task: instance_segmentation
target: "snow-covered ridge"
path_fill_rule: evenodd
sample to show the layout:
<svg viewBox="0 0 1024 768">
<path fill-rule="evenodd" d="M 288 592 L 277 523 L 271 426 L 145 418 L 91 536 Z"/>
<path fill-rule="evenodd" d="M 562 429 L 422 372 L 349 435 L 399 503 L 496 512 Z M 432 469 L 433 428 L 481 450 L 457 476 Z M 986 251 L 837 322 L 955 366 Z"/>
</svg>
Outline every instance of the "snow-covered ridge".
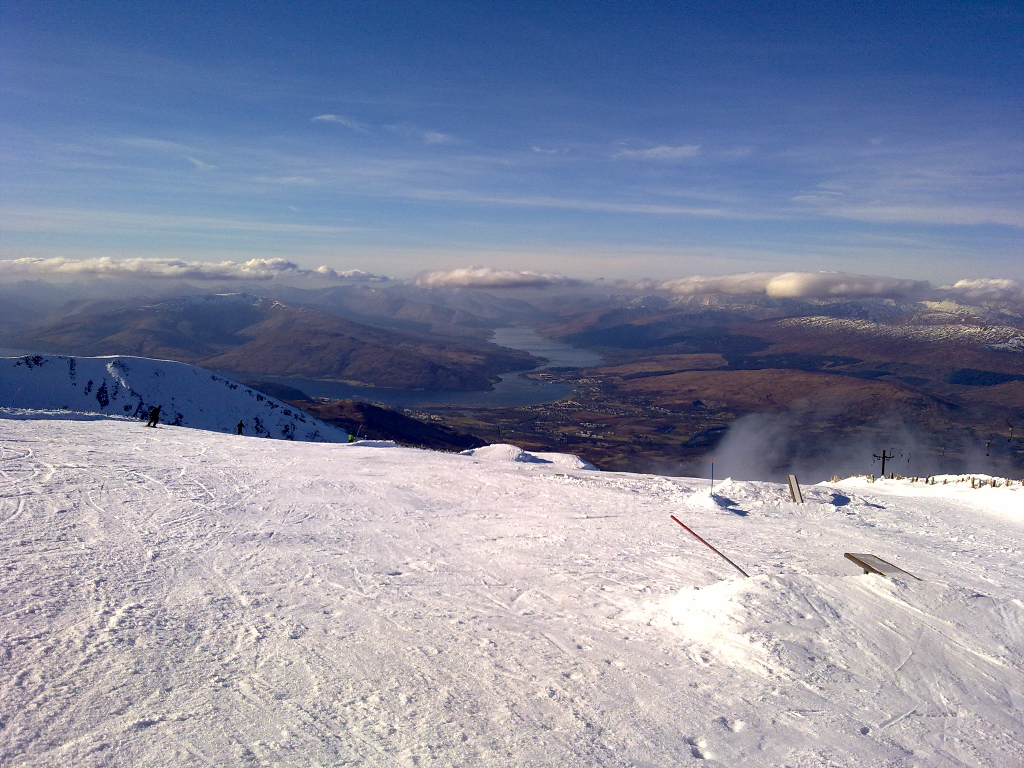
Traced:
<svg viewBox="0 0 1024 768">
<path fill-rule="evenodd" d="M 886 325 L 863 320 L 849 320 L 820 316 L 800 318 L 792 318 L 779 321 L 780 325 L 805 327 L 857 334 L 870 337 L 938 343 L 998 345 L 1008 351 L 1016 351 L 1024 346 L 1024 337 L 1019 329 L 1007 326 L 949 325 Z"/>
<path fill-rule="evenodd" d="M 287 304 L 272 298 L 262 297 L 244 293 L 222 293 L 218 294 L 204 294 L 160 299 L 147 304 L 120 309 L 111 311 L 111 314 L 132 314 L 144 308 L 157 306 L 171 308 L 194 307 L 204 307 L 208 306 L 217 307 L 229 305 L 248 306 L 258 309 L 268 309 L 287 308 Z"/>
<path fill-rule="evenodd" d="M 32 355 L 15 358 L 0 358 L 0 407 L 93 412 L 142 419 L 156 406 L 161 406 L 160 423 L 234 434 L 240 421 L 245 434 L 281 439 L 320 442 L 345 442 L 349 436 L 347 432 L 312 417 L 295 408 L 233 380 L 204 369 L 183 363 L 124 356 L 86 358 L 82 357 Z"/>
</svg>

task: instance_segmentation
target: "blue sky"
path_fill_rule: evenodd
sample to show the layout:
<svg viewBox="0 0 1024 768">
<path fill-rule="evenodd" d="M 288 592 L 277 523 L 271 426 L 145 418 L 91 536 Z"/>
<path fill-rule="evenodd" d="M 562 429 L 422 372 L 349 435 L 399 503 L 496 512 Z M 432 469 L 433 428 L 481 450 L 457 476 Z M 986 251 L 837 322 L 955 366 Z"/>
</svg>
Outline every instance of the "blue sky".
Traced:
<svg viewBox="0 0 1024 768">
<path fill-rule="evenodd" d="M 585 278 L 660 278 L 768 270 L 832 270 L 944 281 L 965 277 L 1023 277 L 1024 181 L 1021 129 L 1024 15 L 1016 3 L 895 3 L 335 2 L 59 2 L 6 0 L 1 7 L 0 257 L 155 257 L 210 261 L 271 258 L 400 276 L 471 265 L 559 272 Z"/>
</svg>

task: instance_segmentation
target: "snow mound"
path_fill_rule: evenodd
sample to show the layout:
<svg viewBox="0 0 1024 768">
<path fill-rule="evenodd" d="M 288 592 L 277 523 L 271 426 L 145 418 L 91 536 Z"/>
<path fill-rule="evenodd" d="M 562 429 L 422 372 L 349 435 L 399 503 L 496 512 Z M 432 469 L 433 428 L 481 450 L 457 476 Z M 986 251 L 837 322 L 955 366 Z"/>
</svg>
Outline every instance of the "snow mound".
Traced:
<svg viewBox="0 0 1024 768">
<path fill-rule="evenodd" d="M 537 458 L 564 469 L 598 471 L 596 466 L 574 454 L 570 454 L 554 452 L 535 452 L 531 454 Z"/>
<path fill-rule="evenodd" d="M 155 406 L 161 406 L 160 423 L 233 434 L 241 420 L 244 434 L 281 439 L 317 442 L 345 442 L 347 433 L 267 395 L 210 371 L 183 363 L 125 356 L 87 358 L 64 356 L 29 355 L 17 358 L 0 358 L 0 405 L 8 408 L 75 411 L 144 419 Z"/>
<path fill-rule="evenodd" d="M 572 454 L 545 452 L 530 453 L 516 446 L 507 444 L 494 444 L 464 451 L 460 454 L 484 460 L 499 462 L 515 462 L 537 464 L 550 464 L 566 469 L 597 470 L 594 465 Z"/>
</svg>

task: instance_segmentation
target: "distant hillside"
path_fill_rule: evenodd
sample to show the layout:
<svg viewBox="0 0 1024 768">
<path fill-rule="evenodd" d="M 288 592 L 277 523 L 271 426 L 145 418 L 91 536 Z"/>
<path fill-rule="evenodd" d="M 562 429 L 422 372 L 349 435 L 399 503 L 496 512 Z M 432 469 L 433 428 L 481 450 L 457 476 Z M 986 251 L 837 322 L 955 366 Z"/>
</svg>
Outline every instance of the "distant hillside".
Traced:
<svg viewBox="0 0 1024 768">
<path fill-rule="evenodd" d="M 70 317 L 17 337 L 17 346 L 80 355 L 126 354 L 182 361 L 242 376 L 277 375 L 341 381 L 373 386 L 451 390 L 485 390 L 502 372 L 533 367 L 537 362 L 533 356 L 474 339 L 441 339 L 423 334 L 369 326 L 312 309 L 289 306 L 278 301 L 241 294 L 190 297 L 138 307 Z"/>
<path fill-rule="evenodd" d="M 316 290 L 292 288 L 281 286 L 251 286 L 251 291 L 271 296 L 291 305 L 309 307 L 364 324 L 456 337 L 475 336 L 484 340 L 495 327 L 552 318 L 527 302 L 470 289 L 432 290 L 395 282 L 382 284 L 359 283 Z"/>
<path fill-rule="evenodd" d="M 435 450 L 460 451 L 485 446 L 487 442 L 472 435 L 437 424 L 426 423 L 389 409 L 362 402 L 350 400 L 339 400 L 328 403 L 299 401 L 293 403 L 324 421 L 367 438 L 393 440 L 398 444 Z"/>
<path fill-rule="evenodd" d="M 345 442 L 348 438 L 347 432 L 310 416 L 299 409 L 232 380 L 198 367 L 175 362 L 123 356 L 92 358 L 35 355 L 16 358 L 0 358 L 0 406 L 27 409 L 97 412 L 146 420 L 154 407 L 161 406 L 160 423 L 233 434 L 241 420 L 244 434 L 279 439 L 321 442 Z"/>
<path fill-rule="evenodd" d="M 449 451 L 459 451 L 485 446 L 486 442 L 472 435 L 454 430 L 441 424 L 424 422 L 390 409 L 355 400 L 314 401 L 301 390 L 274 382 L 248 381 L 246 385 L 294 405 L 328 423 L 333 424 L 359 436 L 393 441 L 401 445 Z"/>
</svg>

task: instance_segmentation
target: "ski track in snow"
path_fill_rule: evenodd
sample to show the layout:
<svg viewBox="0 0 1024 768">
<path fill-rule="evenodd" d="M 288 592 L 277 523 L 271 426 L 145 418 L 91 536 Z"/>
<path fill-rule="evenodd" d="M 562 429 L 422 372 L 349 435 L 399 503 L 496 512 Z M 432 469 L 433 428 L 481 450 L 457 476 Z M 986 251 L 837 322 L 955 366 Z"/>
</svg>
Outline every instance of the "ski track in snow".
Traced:
<svg viewBox="0 0 1024 768">
<path fill-rule="evenodd" d="M 156 432 L 118 421 L 22 420 L 0 418 L 0 638 L 0 764 L 14 766 L 767 766 L 1019 766 L 1024 764 L 1024 554 L 1022 489 L 970 489 L 852 481 L 804 488 L 808 504 L 794 505 L 780 484 L 726 481 L 711 498 L 703 481 L 576 470 L 563 465 L 446 454 L 373 444 L 337 445 L 287 443 L 170 427 Z M 841 555 L 846 551 L 876 553 L 924 579 L 910 584 L 862 574 Z M 668 519 L 674 513 L 753 574 L 745 580 Z"/>
</svg>

